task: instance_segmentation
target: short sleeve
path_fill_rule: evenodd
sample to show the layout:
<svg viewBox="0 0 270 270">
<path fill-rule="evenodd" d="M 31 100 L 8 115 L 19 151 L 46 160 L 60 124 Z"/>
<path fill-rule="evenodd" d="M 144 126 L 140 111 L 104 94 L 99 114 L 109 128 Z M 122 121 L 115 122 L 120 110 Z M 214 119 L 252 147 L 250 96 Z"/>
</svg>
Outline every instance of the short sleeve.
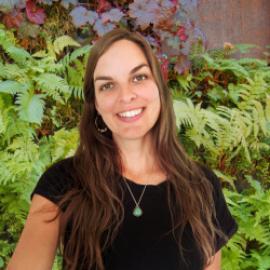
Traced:
<svg viewBox="0 0 270 270">
<path fill-rule="evenodd" d="M 72 164 L 72 158 L 68 158 L 60 161 L 52 165 L 42 174 L 37 183 L 34 189 L 31 194 L 31 200 L 34 194 L 40 195 L 48 199 L 54 203 L 57 204 L 63 196 L 72 186 L 73 182 L 71 174 Z"/>
<path fill-rule="evenodd" d="M 226 237 L 222 237 L 219 235 L 216 236 L 216 240 L 215 247 L 216 252 L 221 249 L 236 232 L 238 228 L 238 226 L 235 220 L 232 216 L 228 208 L 222 189 L 220 181 L 216 175 L 210 170 L 204 166 L 203 165 L 203 170 L 206 176 L 211 182 L 213 186 L 213 192 L 216 214 L 216 219 L 217 227 L 224 233 Z"/>
</svg>

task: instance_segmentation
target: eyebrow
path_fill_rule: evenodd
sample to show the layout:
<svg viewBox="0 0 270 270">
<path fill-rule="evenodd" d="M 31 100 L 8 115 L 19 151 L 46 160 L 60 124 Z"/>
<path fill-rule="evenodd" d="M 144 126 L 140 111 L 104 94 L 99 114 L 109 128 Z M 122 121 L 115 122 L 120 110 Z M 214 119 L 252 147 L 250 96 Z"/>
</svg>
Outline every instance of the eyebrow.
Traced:
<svg viewBox="0 0 270 270">
<path fill-rule="evenodd" d="M 144 63 L 141 64 L 133 68 L 129 73 L 129 74 L 133 74 L 143 67 L 149 67 L 149 65 Z M 97 76 L 94 80 L 94 82 L 98 80 L 113 80 L 113 78 L 109 76 Z"/>
</svg>

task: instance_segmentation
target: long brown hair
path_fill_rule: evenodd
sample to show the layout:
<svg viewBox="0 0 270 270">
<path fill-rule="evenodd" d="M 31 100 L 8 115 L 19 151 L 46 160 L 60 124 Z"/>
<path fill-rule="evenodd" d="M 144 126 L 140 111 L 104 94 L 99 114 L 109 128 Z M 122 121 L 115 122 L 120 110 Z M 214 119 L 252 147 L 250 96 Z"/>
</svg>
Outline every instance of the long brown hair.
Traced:
<svg viewBox="0 0 270 270">
<path fill-rule="evenodd" d="M 150 46 L 140 34 L 122 29 L 116 29 L 103 36 L 91 49 L 85 76 L 84 93 L 84 106 L 79 128 L 80 134 L 80 142 L 73 159 L 75 185 L 70 191 L 66 193 L 60 203 L 66 209 L 61 213 L 60 238 L 63 249 L 63 257 L 65 264 L 65 269 L 80 269 L 81 263 L 100 270 L 104 270 L 104 264 L 102 258 L 102 253 L 107 246 L 113 242 L 124 217 L 124 209 L 122 201 L 123 192 L 119 185 L 119 175 L 121 175 L 121 161 L 119 151 L 113 140 L 110 130 L 104 133 L 100 133 L 95 126 L 95 120 L 97 116 L 95 105 L 95 95 L 93 79 L 94 70 L 99 59 L 114 42 L 124 39 L 134 42 L 141 48 L 148 62 L 160 93 L 161 109 L 159 117 L 153 128 L 153 141 L 159 160 L 160 168 L 167 174 L 169 183 L 168 194 L 168 199 L 173 226 L 173 232 L 179 232 L 177 239 L 181 250 L 181 233 L 188 224 L 191 228 L 195 239 L 206 266 L 214 252 L 214 244 L 217 231 L 214 222 L 215 213 L 212 192 L 212 186 L 203 174 L 199 167 L 187 155 L 181 146 L 177 137 L 175 119 L 170 92 L 164 81 L 159 64 Z M 67 231 L 69 235 L 66 244 L 65 242 Z"/>
</svg>

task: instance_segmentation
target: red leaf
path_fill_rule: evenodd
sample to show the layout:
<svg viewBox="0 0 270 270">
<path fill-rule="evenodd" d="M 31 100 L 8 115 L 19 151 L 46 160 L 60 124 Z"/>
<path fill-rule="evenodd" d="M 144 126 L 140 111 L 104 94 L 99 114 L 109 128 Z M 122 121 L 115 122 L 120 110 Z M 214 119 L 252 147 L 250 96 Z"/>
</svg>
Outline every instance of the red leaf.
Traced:
<svg viewBox="0 0 270 270">
<path fill-rule="evenodd" d="M 168 74 L 169 60 L 166 58 L 162 58 L 161 61 L 161 69 L 163 76 L 163 77 L 165 81 L 165 83 L 168 79 Z"/>
<path fill-rule="evenodd" d="M 46 15 L 43 8 L 41 8 L 37 7 L 35 3 L 31 0 L 28 0 L 26 4 L 26 13 L 28 18 L 32 23 L 39 24 L 43 24 L 45 20 L 46 16 Z"/>
<path fill-rule="evenodd" d="M 176 34 L 177 34 L 177 35 L 181 41 L 186 41 L 188 39 L 188 35 L 186 34 L 185 29 L 183 26 L 180 26 Z"/>
<path fill-rule="evenodd" d="M 111 8 L 111 4 L 105 0 L 102 0 L 98 1 L 98 6 L 96 11 L 99 13 L 104 12 L 110 9 Z"/>
<path fill-rule="evenodd" d="M 12 12 L 5 15 L 4 15 L 3 19 L 3 23 L 9 28 L 19 28 L 19 27 L 24 19 L 22 13 L 20 11 L 14 10 Z"/>
</svg>

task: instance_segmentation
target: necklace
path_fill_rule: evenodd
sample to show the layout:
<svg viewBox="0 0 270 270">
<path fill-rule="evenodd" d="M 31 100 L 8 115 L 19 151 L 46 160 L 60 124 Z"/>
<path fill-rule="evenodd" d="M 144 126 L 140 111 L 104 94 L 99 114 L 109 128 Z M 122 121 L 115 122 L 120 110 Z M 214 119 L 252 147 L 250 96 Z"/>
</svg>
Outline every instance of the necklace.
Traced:
<svg viewBox="0 0 270 270">
<path fill-rule="evenodd" d="M 123 177 L 127 187 L 133 200 L 135 204 L 135 207 L 132 213 L 133 213 L 134 216 L 138 217 L 142 216 L 143 212 L 140 206 L 140 203 L 144 194 L 145 190 L 147 186 L 148 185 L 145 185 L 143 190 L 138 201 L 137 202 L 132 191 L 131 190 L 131 189 L 128 183 L 126 178 L 124 177 Z"/>
</svg>

